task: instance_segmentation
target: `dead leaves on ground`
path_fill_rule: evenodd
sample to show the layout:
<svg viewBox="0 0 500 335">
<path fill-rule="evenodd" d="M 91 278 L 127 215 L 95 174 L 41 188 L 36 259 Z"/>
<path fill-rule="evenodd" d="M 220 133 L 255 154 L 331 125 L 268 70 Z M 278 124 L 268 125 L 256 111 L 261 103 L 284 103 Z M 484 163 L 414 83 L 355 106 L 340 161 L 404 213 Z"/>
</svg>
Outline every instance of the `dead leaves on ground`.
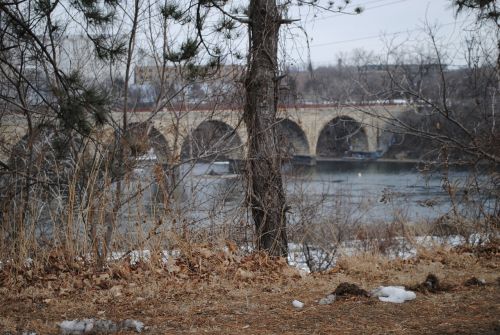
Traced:
<svg viewBox="0 0 500 335">
<path fill-rule="evenodd" d="M 15 288 L 19 291 L 36 289 L 42 297 L 66 296 L 79 292 L 91 290 L 112 290 L 113 295 L 120 295 L 121 287 L 134 283 L 139 284 L 152 278 L 160 278 L 167 282 L 178 283 L 188 279 L 192 281 L 207 281 L 228 280 L 237 282 L 241 285 L 254 282 L 277 282 L 300 278 L 300 271 L 289 266 L 283 258 L 273 258 L 262 252 L 257 252 L 246 255 L 241 254 L 230 242 L 227 246 L 217 248 L 211 245 L 190 246 L 182 251 L 175 257 L 169 257 L 166 261 L 154 262 L 141 259 L 133 263 L 129 257 L 109 262 L 105 269 L 97 269 L 94 265 L 84 261 L 82 257 L 71 260 L 55 251 L 48 257 L 44 266 L 37 267 L 28 265 L 20 267 L 4 266 L 0 271 L 0 288 Z"/>
<path fill-rule="evenodd" d="M 207 247 L 203 246 L 188 253 L 184 253 L 173 262 L 167 262 L 166 268 L 169 274 L 183 278 L 192 277 L 205 279 L 216 278 L 232 279 L 245 282 L 263 281 L 276 280 L 301 277 L 300 272 L 296 269 L 289 266 L 283 258 L 270 257 L 265 252 L 257 252 L 247 255 L 240 255 L 230 248 L 226 248 L 216 251 Z"/>
</svg>

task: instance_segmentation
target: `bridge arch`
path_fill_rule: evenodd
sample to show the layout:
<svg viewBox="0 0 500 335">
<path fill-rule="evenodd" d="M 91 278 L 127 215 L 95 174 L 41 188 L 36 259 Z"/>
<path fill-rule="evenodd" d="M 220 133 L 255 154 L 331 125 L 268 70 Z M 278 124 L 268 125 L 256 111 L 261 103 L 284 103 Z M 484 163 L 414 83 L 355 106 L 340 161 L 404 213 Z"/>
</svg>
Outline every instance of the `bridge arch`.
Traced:
<svg viewBox="0 0 500 335">
<path fill-rule="evenodd" d="M 147 160 L 156 160 L 162 164 L 167 164 L 170 156 L 170 150 L 167 139 L 165 137 L 151 122 L 135 122 L 129 124 L 127 130 L 124 134 L 121 143 L 129 148 L 131 156 L 138 159 Z"/>
<path fill-rule="evenodd" d="M 309 142 L 305 133 L 303 129 L 295 122 L 287 118 L 279 119 L 277 124 L 278 142 L 284 151 L 285 157 L 291 157 L 297 155 L 309 155 Z"/>
<path fill-rule="evenodd" d="M 318 138 L 316 149 L 316 155 L 319 157 L 343 157 L 350 156 L 357 152 L 365 152 L 369 151 L 369 141 L 367 133 L 365 129 L 360 122 L 349 116 L 338 116 L 331 120 L 322 128 Z"/>
<path fill-rule="evenodd" d="M 202 161 L 223 161 L 231 159 L 236 160 L 241 160 L 244 156 L 242 141 L 236 130 L 225 122 L 218 120 L 204 120 L 187 136 L 182 145 L 181 150 L 181 159 L 196 159 Z"/>
<path fill-rule="evenodd" d="M 80 136 L 71 135 L 63 131 L 59 131 L 55 126 L 40 124 L 30 132 L 25 133 L 12 147 L 9 159 L 9 164 L 13 171 L 26 168 L 25 164 L 28 164 L 28 160 L 33 161 L 32 165 L 57 164 L 61 166 L 66 163 L 65 160 L 75 155 L 75 151 L 80 150 L 79 146 L 82 142 Z M 32 149 L 32 157 L 29 157 L 30 146 Z"/>
<path fill-rule="evenodd" d="M 0 205 L 3 200 L 8 201 L 18 199 L 22 194 L 21 190 L 26 191 L 26 187 L 37 200 L 49 203 L 57 197 L 64 197 L 68 195 L 70 181 L 75 175 L 76 167 L 79 161 L 78 156 L 82 151 L 83 147 L 82 137 L 76 134 L 64 131 L 54 126 L 41 124 L 35 127 L 19 139 L 10 149 L 8 161 L 9 173 L 0 177 L 0 191 L 6 192 L 0 196 Z M 47 218 L 50 208 L 36 207 L 40 211 L 37 215 L 41 218 Z M 36 182 L 27 184 L 26 180 L 36 180 Z"/>
</svg>

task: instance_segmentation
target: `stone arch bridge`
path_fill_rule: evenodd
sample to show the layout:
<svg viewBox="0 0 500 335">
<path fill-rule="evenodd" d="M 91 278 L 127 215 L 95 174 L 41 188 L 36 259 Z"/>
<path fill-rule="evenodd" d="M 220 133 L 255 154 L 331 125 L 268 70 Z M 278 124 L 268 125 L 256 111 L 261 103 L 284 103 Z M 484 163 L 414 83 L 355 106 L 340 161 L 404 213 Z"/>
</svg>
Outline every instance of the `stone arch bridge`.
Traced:
<svg viewBox="0 0 500 335">
<path fill-rule="evenodd" d="M 242 110 L 208 110 L 195 109 L 190 111 L 184 110 L 164 110 L 154 113 L 150 111 L 134 111 L 129 114 L 129 131 L 123 136 L 130 145 L 132 154 L 140 156 L 153 155 L 161 162 L 167 164 L 173 160 L 195 158 L 206 160 L 239 160 L 245 157 L 247 132 L 242 117 Z M 279 137 L 279 145 L 292 157 L 309 157 L 313 163 L 318 158 L 367 157 L 383 150 L 387 146 L 385 136 L 386 120 L 400 115 L 410 108 L 403 105 L 380 105 L 343 107 L 318 105 L 288 108 L 279 108 L 277 126 Z M 8 145 L 12 146 L 23 138 L 28 129 L 23 118 L 11 115 L 0 122 L 0 140 Z M 99 131 L 98 138 L 111 142 L 116 131 L 110 125 Z M 113 112 L 110 124 L 120 124 L 122 116 L 122 112 Z M 3 150 L 1 157 L 3 162 L 8 151 Z"/>
</svg>

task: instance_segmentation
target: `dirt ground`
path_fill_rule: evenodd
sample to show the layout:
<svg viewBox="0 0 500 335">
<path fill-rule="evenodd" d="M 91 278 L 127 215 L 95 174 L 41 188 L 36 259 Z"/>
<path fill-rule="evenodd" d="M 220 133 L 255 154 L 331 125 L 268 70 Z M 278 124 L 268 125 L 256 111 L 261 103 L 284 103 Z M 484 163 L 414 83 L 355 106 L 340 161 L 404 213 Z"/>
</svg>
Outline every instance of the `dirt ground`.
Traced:
<svg viewBox="0 0 500 335">
<path fill-rule="evenodd" d="M 58 322 L 75 319 L 92 318 L 115 320 L 136 319 L 146 324 L 145 334 L 183 334 L 187 333 L 220 334 L 500 334 L 500 264 L 498 251 L 480 255 L 465 251 L 443 251 L 421 252 L 417 258 L 410 260 L 392 260 L 367 254 L 340 260 L 337 267 L 326 273 L 307 275 L 287 266 L 282 260 L 272 260 L 263 255 L 237 256 L 201 248 L 183 259 L 158 267 L 142 263 L 130 267 L 127 261 L 114 264 L 107 270 L 100 273 L 75 265 L 71 271 L 46 268 L 40 273 L 26 271 L 15 275 L 4 270 L 0 282 L 0 334 L 14 334 L 33 330 L 40 334 L 59 334 Z M 385 303 L 369 297 L 349 297 L 337 300 L 330 305 L 319 305 L 317 301 L 330 293 L 342 282 L 354 283 L 369 291 L 381 285 L 413 285 L 423 282 L 430 272 L 440 279 L 443 289 L 437 293 L 417 292 L 416 300 L 401 304 Z M 472 277 L 486 280 L 486 285 L 468 287 L 463 283 Z M 295 309 L 291 304 L 294 299 L 304 302 L 305 308 Z"/>
</svg>

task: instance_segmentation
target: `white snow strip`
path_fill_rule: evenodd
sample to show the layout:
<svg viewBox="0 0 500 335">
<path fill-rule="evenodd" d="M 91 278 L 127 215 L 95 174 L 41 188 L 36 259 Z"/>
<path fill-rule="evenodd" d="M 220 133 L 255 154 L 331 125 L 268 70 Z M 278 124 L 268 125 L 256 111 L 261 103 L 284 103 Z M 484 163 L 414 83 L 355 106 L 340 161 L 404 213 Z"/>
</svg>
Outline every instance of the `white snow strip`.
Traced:
<svg viewBox="0 0 500 335">
<path fill-rule="evenodd" d="M 65 320 L 58 324 L 61 330 L 61 333 L 65 335 L 74 335 L 83 334 L 91 332 L 94 326 L 94 320 L 92 319 L 85 319 L 81 320 Z"/>
<path fill-rule="evenodd" d="M 114 333 L 123 330 L 132 330 L 139 333 L 143 331 L 145 327 L 143 323 L 136 320 L 128 319 L 118 323 L 108 320 L 84 319 L 80 320 L 74 319 L 76 320 L 65 320 L 58 324 L 63 335 L 73 335 L 105 333 Z"/>
<path fill-rule="evenodd" d="M 124 321 L 123 320 L 122 327 L 125 329 L 134 330 L 137 332 L 141 333 L 143 329 L 144 331 L 144 325 L 142 322 L 135 320 L 128 319 Z"/>
</svg>

